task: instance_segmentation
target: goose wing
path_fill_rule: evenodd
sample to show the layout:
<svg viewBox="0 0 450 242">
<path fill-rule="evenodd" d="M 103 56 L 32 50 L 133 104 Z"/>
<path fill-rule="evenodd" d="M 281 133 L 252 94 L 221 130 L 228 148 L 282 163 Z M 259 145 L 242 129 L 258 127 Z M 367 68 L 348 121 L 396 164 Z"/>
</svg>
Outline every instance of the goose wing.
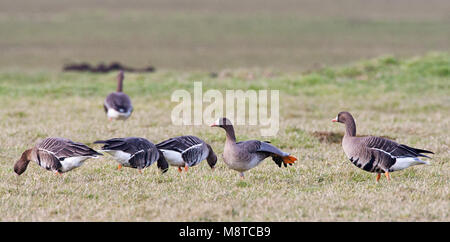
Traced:
<svg viewBox="0 0 450 242">
<path fill-rule="evenodd" d="M 186 162 L 189 167 L 194 166 L 203 160 L 208 156 L 209 150 L 204 141 L 199 138 L 195 136 L 181 136 L 177 137 L 174 137 L 160 143 L 156 144 L 156 147 L 161 150 L 170 150 L 175 151 L 181 153 L 182 158 L 184 162 Z"/>
<path fill-rule="evenodd" d="M 177 137 L 171 138 L 155 145 L 159 149 L 171 150 L 176 151 L 181 153 L 182 152 L 196 145 L 204 143 L 202 140 L 195 136 L 179 136 Z"/>
<path fill-rule="evenodd" d="M 293 162 L 286 160 L 285 161 L 286 157 L 292 157 L 287 153 L 282 151 L 276 147 L 267 142 L 263 142 L 256 140 L 248 140 L 250 141 L 237 142 L 236 144 L 243 149 L 250 153 L 264 153 L 268 155 L 268 156 L 272 156 L 273 161 L 280 167 L 283 165 L 287 168 L 287 164 L 292 165 Z"/>
<path fill-rule="evenodd" d="M 146 140 L 142 138 L 137 138 L 132 137 L 128 138 L 114 138 L 106 140 L 100 140 L 93 142 L 96 144 L 104 144 L 102 148 L 102 150 L 115 150 L 122 151 L 131 155 L 133 155 L 136 153 L 149 147 L 149 145 L 146 145 Z"/>
<path fill-rule="evenodd" d="M 37 148 L 36 152 L 33 155 L 35 156 L 34 159 L 38 164 L 40 166 L 46 169 L 47 170 L 58 171 L 62 166 L 59 159 L 56 156 L 53 152 L 46 150 Z"/>
<path fill-rule="evenodd" d="M 208 156 L 209 150 L 206 145 L 207 144 L 201 143 L 192 146 L 181 153 L 183 159 L 190 167 L 196 165 L 206 158 Z"/>
<path fill-rule="evenodd" d="M 57 159 L 62 160 L 68 157 L 81 157 L 79 156 L 88 157 L 92 157 L 101 156 L 102 154 L 96 151 L 89 147 L 84 144 L 72 141 L 68 139 L 62 138 L 47 138 L 37 145 L 39 151 L 48 153 L 54 155 Z"/>
<path fill-rule="evenodd" d="M 396 142 L 382 137 L 370 136 L 371 137 L 366 137 L 364 142 L 367 147 L 371 149 L 379 151 L 387 154 L 394 158 L 411 157 L 423 157 L 432 158 L 428 156 L 420 153 L 427 153 L 434 154 L 431 151 L 414 148 L 403 144 L 400 144 Z"/>
</svg>

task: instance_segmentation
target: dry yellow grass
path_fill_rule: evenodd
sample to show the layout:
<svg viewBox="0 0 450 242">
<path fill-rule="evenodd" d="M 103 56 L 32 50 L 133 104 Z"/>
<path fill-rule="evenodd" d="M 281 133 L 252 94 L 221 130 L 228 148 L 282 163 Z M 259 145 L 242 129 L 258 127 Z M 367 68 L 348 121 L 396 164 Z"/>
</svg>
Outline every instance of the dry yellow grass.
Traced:
<svg viewBox="0 0 450 242">
<path fill-rule="evenodd" d="M 237 76 L 240 72 L 232 72 L 228 78 L 210 78 L 207 73 L 171 72 L 159 72 L 147 75 L 127 74 L 125 81 L 125 90 L 132 98 L 135 110 L 128 121 L 108 122 L 102 108 L 103 99 L 109 91 L 114 90 L 115 74 L 101 75 L 67 74 L 40 72 L 0 73 L 0 141 L 0 221 L 449 221 L 449 135 L 450 107 L 448 79 L 448 53 L 403 61 L 385 58 L 310 74 L 279 73 L 269 77 L 264 76 L 264 71 L 254 71 L 252 81 Z M 299 162 L 291 167 L 280 169 L 269 159 L 247 173 L 244 181 L 240 180 L 237 172 L 228 169 L 221 158 L 225 136 L 223 130 L 202 126 L 172 126 L 170 119 L 170 109 L 176 104 L 170 102 L 171 91 L 181 88 L 192 90 L 192 80 L 203 81 L 205 89 L 215 88 L 222 91 L 233 87 L 241 89 L 278 88 L 281 94 L 280 131 L 276 137 L 261 138 L 257 127 L 236 126 L 237 139 L 269 139 L 275 145 L 297 156 Z M 15 175 L 12 168 L 22 151 L 44 137 L 60 136 L 91 145 L 94 140 L 114 137 L 141 136 L 156 142 L 181 134 L 194 134 L 208 141 L 219 155 L 217 169 L 212 172 L 205 162 L 180 175 L 174 167 L 162 176 L 154 165 L 139 174 L 136 170 L 127 168 L 117 171 L 115 162 L 107 155 L 98 159 L 90 159 L 81 167 L 58 177 L 32 163 L 22 176 Z M 358 169 L 347 160 L 339 143 L 322 143 L 313 133 L 318 131 L 340 133 L 344 130 L 343 126 L 330 121 L 341 110 L 351 111 L 356 117 L 358 134 L 387 135 L 402 143 L 436 152 L 430 166 L 418 166 L 393 173 L 391 183 L 382 178 L 377 185 L 374 174 Z M 358 69 L 369 78 L 365 81 L 358 80 Z"/>
</svg>

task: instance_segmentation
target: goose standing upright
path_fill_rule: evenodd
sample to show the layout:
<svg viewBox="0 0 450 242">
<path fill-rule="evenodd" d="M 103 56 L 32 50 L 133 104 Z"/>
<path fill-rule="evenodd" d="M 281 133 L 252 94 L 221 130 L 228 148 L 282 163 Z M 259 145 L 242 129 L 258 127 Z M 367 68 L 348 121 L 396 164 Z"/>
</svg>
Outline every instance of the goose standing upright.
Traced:
<svg viewBox="0 0 450 242">
<path fill-rule="evenodd" d="M 401 170 L 415 165 L 428 164 L 426 161 L 422 161 L 419 157 L 431 158 L 428 156 L 421 153 L 426 153 L 435 154 L 430 151 L 410 147 L 406 145 L 400 144 L 388 139 L 374 136 L 360 137 L 356 137 L 356 125 L 353 116 L 348 112 L 340 112 L 332 122 L 337 122 L 345 124 L 346 131 L 342 141 L 342 145 L 345 153 L 349 159 L 355 166 L 369 172 L 377 173 L 376 180 L 378 182 L 382 173 L 384 173 L 387 179 L 390 180 L 390 172 Z"/>
<path fill-rule="evenodd" d="M 184 167 L 186 172 L 188 168 L 199 164 L 202 160 L 206 159 L 209 166 L 213 169 L 217 161 L 217 157 L 209 144 L 199 138 L 195 136 L 187 135 L 189 136 L 180 136 L 171 138 L 155 145 L 163 154 L 168 163 L 173 166 L 177 166 L 180 173 L 182 171 L 181 167 Z"/>
<path fill-rule="evenodd" d="M 298 159 L 295 157 L 282 151 L 269 143 L 256 140 L 241 141 L 236 143 L 236 139 L 234 129 L 231 121 L 226 118 L 220 118 L 211 125 L 211 127 L 218 127 L 223 128 L 226 132 L 226 138 L 223 156 L 224 162 L 232 169 L 240 172 L 240 177 L 244 179 L 244 172 L 258 165 L 267 157 L 271 156 L 274 162 L 280 167 L 283 165 L 287 168 L 287 164 L 292 165 Z"/>
<path fill-rule="evenodd" d="M 105 140 L 100 140 L 93 142 L 96 144 L 105 144 L 100 151 L 108 153 L 119 163 L 118 170 L 120 170 L 123 166 L 138 169 L 139 173 L 141 173 L 141 170 L 149 166 L 157 160 L 157 165 L 159 169 L 161 169 L 164 174 L 168 168 L 168 164 L 161 152 L 156 147 L 153 143 L 144 138 L 134 137 L 128 137 L 126 138 L 116 138 Z"/>
<path fill-rule="evenodd" d="M 84 161 L 90 158 L 96 158 L 102 155 L 91 148 L 81 143 L 74 142 L 68 139 L 51 137 L 45 139 L 38 143 L 32 148 L 28 149 L 22 153 L 21 158 L 14 164 L 14 170 L 19 176 L 25 171 L 30 161 L 34 161 L 35 162 L 44 169 L 52 171 L 57 174 L 67 172 L 82 165 Z"/>
<path fill-rule="evenodd" d="M 115 119 L 126 120 L 131 114 L 133 110 L 133 105 L 132 107 L 131 101 L 128 95 L 123 92 L 123 86 L 124 72 L 120 71 L 117 78 L 118 80 L 117 91 L 109 94 L 106 98 L 104 102 L 104 109 L 106 113 L 109 120 Z"/>
</svg>

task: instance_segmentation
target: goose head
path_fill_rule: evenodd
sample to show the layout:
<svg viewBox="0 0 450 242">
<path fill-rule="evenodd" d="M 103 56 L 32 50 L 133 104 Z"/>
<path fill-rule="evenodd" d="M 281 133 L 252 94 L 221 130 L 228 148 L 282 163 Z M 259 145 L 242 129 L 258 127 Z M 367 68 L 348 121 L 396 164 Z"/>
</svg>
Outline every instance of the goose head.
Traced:
<svg viewBox="0 0 450 242">
<path fill-rule="evenodd" d="M 233 126 L 230 120 L 225 117 L 223 117 L 218 119 L 211 125 L 209 126 L 214 127 L 219 127 L 224 129 L 226 133 L 227 137 L 227 140 L 230 141 L 235 142 L 236 140 L 236 139 Z"/>
<path fill-rule="evenodd" d="M 348 112 L 343 111 L 345 112 L 340 112 L 335 119 L 332 120 L 332 122 L 337 122 L 345 124 L 346 132 L 345 131 L 345 136 L 355 136 L 356 134 L 356 126 L 355 121 L 352 115 Z"/>
<path fill-rule="evenodd" d="M 342 112 L 341 112 L 337 115 L 335 119 L 332 120 L 332 122 L 346 123 L 349 121 L 353 120 L 353 116 L 348 112 L 344 111 Z"/>
<path fill-rule="evenodd" d="M 225 129 L 227 129 L 228 126 L 232 126 L 232 125 L 231 121 L 227 118 L 225 117 L 221 117 L 223 118 L 218 118 L 214 123 L 209 126 L 214 127 L 219 127 Z"/>
<path fill-rule="evenodd" d="M 209 148 L 209 153 L 207 159 L 206 157 L 207 162 L 211 169 L 214 169 L 217 162 L 217 157 L 213 150 L 212 151 L 212 147 L 208 144 L 207 143 L 208 150 Z"/>
<path fill-rule="evenodd" d="M 19 160 L 15 163 L 14 168 L 14 172 L 18 175 L 20 175 L 26 170 L 28 165 L 31 160 L 31 153 L 32 149 L 27 149 L 29 150 L 24 151 L 21 156 Z"/>
</svg>

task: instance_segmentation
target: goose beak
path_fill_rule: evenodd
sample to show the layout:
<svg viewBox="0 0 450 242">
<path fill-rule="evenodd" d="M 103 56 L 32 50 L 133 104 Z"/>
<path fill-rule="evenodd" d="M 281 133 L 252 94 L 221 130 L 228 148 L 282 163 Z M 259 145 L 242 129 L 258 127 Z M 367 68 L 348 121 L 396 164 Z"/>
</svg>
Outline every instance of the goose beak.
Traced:
<svg viewBox="0 0 450 242">
<path fill-rule="evenodd" d="M 332 122 L 337 122 L 338 120 L 338 116 L 335 116 L 337 117 L 333 119 Z"/>
<path fill-rule="evenodd" d="M 209 126 L 211 127 L 216 127 L 215 123 L 214 123 Z"/>
</svg>

